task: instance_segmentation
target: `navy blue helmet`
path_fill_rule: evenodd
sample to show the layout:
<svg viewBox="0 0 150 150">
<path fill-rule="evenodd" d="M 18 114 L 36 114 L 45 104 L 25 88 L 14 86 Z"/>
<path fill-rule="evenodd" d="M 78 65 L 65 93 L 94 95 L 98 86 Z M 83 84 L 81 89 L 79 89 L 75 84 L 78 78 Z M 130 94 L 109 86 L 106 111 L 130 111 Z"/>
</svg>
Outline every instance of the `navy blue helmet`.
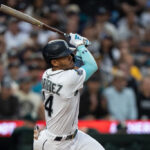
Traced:
<svg viewBox="0 0 150 150">
<path fill-rule="evenodd" d="M 59 39 L 60 40 L 55 40 L 48 42 L 48 44 L 43 48 L 42 53 L 45 60 L 49 65 L 51 63 L 49 62 L 53 59 L 64 57 L 72 54 L 72 52 L 69 47 L 66 41 Z"/>
</svg>

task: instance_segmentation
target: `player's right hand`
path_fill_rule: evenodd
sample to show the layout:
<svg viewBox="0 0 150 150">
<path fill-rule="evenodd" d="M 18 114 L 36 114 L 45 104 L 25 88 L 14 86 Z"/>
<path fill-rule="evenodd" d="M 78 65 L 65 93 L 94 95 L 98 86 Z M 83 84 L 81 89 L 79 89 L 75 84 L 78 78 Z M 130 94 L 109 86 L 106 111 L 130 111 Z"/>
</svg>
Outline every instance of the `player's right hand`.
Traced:
<svg viewBox="0 0 150 150">
<path fill-rule="evenodd" d="M 83 45 L 87 46 L 91 44 L 90 43 L 88 39 L 77 34 L 70 33 L 69 35 L 70 39 L 69 43 L 77 48 L 78 46 Z"/>
</svg>

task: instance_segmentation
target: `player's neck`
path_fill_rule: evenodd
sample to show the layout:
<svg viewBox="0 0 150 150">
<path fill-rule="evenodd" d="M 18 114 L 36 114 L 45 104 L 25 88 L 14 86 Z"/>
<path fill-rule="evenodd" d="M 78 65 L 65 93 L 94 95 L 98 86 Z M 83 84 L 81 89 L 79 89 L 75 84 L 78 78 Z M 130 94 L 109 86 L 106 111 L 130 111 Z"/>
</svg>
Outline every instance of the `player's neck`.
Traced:
<svg viewBox="0 0 150 150">
<path fill-rule="evenodd" d="M 53 66 L 52 71 L 62 70 L 63 69 L 58 67 L 54 67 Z"/>
<path fill-rule="evenodd" d="M 52 71 L 63 70 L 76 69 L 77 69 L 79 68 L 75 66 L 72 68 L 64 68 L 56 67 L 52 67 Z"/>
</svg>

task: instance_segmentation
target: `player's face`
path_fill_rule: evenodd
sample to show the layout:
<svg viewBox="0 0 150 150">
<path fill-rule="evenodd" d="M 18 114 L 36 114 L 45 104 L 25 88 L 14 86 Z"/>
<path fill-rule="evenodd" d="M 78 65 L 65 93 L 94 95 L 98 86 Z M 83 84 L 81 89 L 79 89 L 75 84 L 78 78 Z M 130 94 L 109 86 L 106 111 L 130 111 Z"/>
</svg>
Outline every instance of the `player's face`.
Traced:
<svg viewBox="0 0 150 150">
<path fill-rule="evenodd" d="M 65 70 L 70 69 L 72 69 L 74 66 L 73 57 L 70 55 L 68 56 L 56 59 L 54 62 L 54 65 L 53 66 L 57 67 L 57 68 Z"/>
</svg>

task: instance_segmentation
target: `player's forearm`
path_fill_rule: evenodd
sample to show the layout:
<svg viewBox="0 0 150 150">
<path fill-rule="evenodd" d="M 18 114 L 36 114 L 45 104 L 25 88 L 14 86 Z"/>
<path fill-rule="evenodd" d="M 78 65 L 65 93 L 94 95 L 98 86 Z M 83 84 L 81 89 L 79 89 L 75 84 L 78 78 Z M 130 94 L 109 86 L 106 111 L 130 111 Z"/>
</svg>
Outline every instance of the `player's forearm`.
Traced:
<svg viewBox="0 0 150 150">
<path fill-rule="evenodd" d="M 86 72 L 86 77 L 85 81 L 86 81 L 91 77 L 93 73 L 97 71 L 98 68 L 96 62 L 94 58 L 84 45 L 82 45 L 77 48 L 78 52 L 77 51 L 77 56 L 80 56 L 81 57 L 84 64 L 82 67 Z"/>
</svg>

